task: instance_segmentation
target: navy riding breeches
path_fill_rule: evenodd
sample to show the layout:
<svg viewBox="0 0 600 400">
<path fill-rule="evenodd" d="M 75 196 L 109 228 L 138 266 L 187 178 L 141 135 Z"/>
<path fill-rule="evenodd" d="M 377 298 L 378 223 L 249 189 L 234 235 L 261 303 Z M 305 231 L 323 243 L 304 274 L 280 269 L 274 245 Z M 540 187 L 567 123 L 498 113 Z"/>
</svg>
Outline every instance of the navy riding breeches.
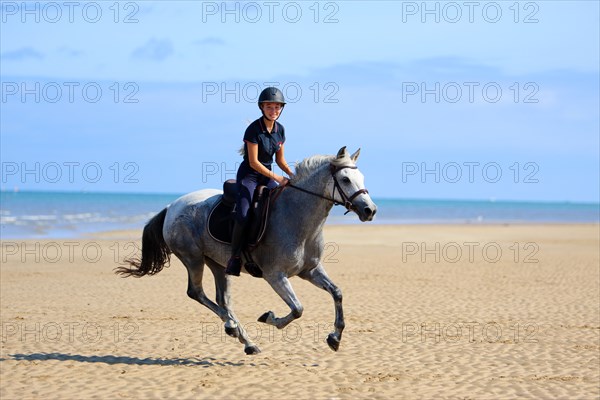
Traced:
<svg viewBox="0 0 600 400">
<path fill-rule="evenodd" d="M 264 185 L 271 189 L 277 187 L 277 183 L 273 180 L 263 175 L 251 168 L 248 164 L 244 162 L 240 166 L 236 175 L 238 193 L 236 203 L 236 213 L 235 217 L 237 222 L 244 225 L 248 220 L 250 207 L 255 189 L 259 185 Z"/>
</svg>

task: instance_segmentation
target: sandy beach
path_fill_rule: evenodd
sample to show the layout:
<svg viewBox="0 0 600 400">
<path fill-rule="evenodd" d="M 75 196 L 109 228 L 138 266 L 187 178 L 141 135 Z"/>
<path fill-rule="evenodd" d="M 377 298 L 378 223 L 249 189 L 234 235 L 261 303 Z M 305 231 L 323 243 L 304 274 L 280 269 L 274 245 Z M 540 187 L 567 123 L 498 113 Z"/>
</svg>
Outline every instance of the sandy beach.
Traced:
<svg viewBox="0 0 600 400">
<path fill-rule="evenodd" d="M 3 240 L 0 287 L 2 339 L 0 361 L 0 398 L 5 399 L 97 398 L 101 399 L 194 398 L 307 398 L 332 399 L 370 398 L 450 398 L 473 399 L 545 398 L 596 399 L 600 396 L 600 248 L 599 225 L 372 225 L 326 226 L 325 269 L 343 292 L 346 326 L 339 352 L 330 351 L 325 341 L 335 317 L 332 297 L 297 277 L 291 282 L 304 307 L 304 316 L 281 331 L 255 321 L 267 310 L 287 315 L 287 307 L 263 280 L 244 275 L 234 280 L 233 297 L 236 313 L 263 353 L 246 357 L 241 344 L 225 335 L 220 320 L 208 310 L 186 296 L 187 273 L 177 258 L 157 276 L 123 279 L 112 273 L 119 261 L 136 253 L 141 232 L 110 232 L 79 239 Z M 214 292 L 211 273 L 206 269 L 204 287 L 211 296 Z"/>
</svg>

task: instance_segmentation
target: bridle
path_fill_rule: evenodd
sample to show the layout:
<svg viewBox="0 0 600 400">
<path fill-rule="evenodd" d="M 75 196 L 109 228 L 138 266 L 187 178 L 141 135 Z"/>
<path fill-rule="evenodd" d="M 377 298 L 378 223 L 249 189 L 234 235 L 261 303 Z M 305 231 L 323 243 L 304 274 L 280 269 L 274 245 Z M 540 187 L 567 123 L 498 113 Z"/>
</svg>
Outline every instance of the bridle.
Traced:
<svg viewBox="0 0 600 400">
<path fill-rule="evenodd" d="M 342 166 L 340 167 L 330 164 L 331 175 L 334 181 L 334 184 L 331 197 L 325 196 L 294 185 L 292 183 L 288 182 L 284 187 L 288 186 L 303 192 L 332 202 L 336 205 L 343 205 L 347 210 L 346 214 L 351 211 L 357 211 L 352 202 L 353 199 L 362 194 L 369 194 L 368 190 L 365 188 L 357 191 L 350 196 L 345 193 L 338 181 L 336 174 L 340 171 L 347 168 L 352 169 L 357 169 L 357 166 Z M 335 199 L 335 193 L 336 189 L 340 193 L 343 203 Z"/>
</svg>

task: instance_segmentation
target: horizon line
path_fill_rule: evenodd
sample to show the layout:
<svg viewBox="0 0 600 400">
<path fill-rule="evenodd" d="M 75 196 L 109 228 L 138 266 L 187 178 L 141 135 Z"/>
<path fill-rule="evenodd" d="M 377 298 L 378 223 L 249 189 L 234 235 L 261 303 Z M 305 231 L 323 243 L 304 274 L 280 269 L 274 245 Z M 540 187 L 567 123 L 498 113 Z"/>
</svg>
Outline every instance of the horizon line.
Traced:
<svg viewBox="0 0 600 400">
<path fill-rule="evenodd" d="M 527 200 L 503 199 L 492 198 L 484 199 L 448 198 L 431 198 L 389 197 L 374 197 L 373 200 L 388 201 L 410 201 L 453 202 L 475 202 L 498 203 L 522 203 L 545 204 L 561 204 L 594 205 L 600 206 L 600 201 L 584 201 L 562 200 L 537 200 L 533 199 Z M 127 192 L 105 191 L 93 191 L 81 190 L 77 191 L 71 190 L 42 190 L 28 189 L 20 190 L 0 188 L 0 194 L 37 193 L 72 194 L 109 195 L 136 195 L 159 196 L 182 196 L 190 192 Z"/>
</svg>

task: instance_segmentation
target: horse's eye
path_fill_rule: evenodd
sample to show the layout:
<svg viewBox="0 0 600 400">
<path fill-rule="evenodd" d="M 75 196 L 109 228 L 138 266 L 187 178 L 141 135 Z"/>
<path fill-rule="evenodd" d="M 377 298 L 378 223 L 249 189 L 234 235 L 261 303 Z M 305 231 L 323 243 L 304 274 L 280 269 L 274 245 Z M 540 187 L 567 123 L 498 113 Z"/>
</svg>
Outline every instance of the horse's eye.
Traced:
<svg viewBox="0 0 600 400">
<path fill-rule="evenodd" d="M 351 182 L 351 180 L 347 177 L 343 177 L 342 182 L 346 184 L 352 183 Z"/>
</svg>

